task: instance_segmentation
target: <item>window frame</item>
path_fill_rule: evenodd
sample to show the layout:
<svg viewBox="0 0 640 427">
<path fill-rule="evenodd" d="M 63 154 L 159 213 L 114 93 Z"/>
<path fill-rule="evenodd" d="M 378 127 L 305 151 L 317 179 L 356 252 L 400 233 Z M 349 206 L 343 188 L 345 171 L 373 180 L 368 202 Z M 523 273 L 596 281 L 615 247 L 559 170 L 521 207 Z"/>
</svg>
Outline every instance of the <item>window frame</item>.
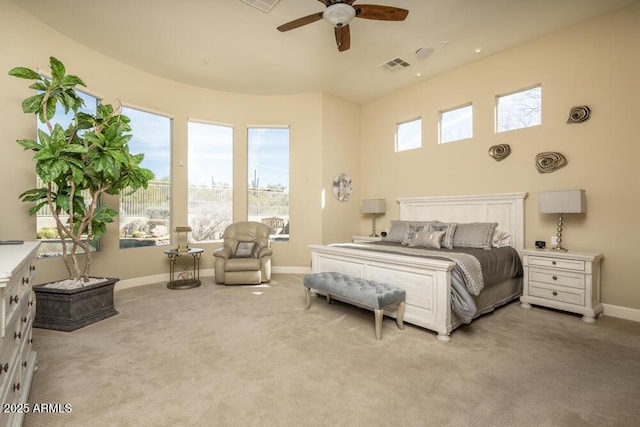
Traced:
<svg viewBox="0 0 640 427">
<path fill-rule="evenodd" d="M 190 243 L 203 243 L 216 242 L 222 240 L 222 235 L 226 226 L 234 222 L 234 193 L 235 189 L 234 182 L 234 148 L 235 126 L 231 124 L 226 124 L 203 120 L 188 118 L 187 123 L 187 157 L 188 161 L 187 180 L 187 219 L 188 225 L 194 230 L 188 235 Z M 221 227 L 215 227 L 215 229 L 209 232 L 220 235 L 211 239 L 195 239 L 194 236 L 201 232 L 193 221 L 191 207 L 192 203 L 191 194 L 197 191 L 199 187 L 191 182 L 191 168 L 194 163 L 191 154 L 191 124 L 205 126 L 212 126 L 229 129 L 231 133 L 230 147 L 231 162 L 230 180 L 228 190 L 230 193 L 230 213 L 227 224 L 224 221 L 220 222 Z M 210 184 L 210 189 L 214 191 L 214 181 L 212 175 L 212 180 Z M 227 187 L 222 186 L 220 189 L 220 198 Z"/>
<path fill-rule="evenodd" d="M 252 160 L 252 151 L 251 147 L 252 141 L 252 130 L 258 131 L 261 130 L 287 130 L 287 181 L 282 190 L 284 196 L 286 194 L 286 213 L 280 212 L 272 212 L 268 214 L 263 218 L 260 218 L 260 222 L 267 223 L 272 227 L 272 231 L 277 231 L 274 234 L 270 233 L 270 240 L 275 241 L 290 241 L 290 231 L 291 199 L 290 195 L 291 175 L 291 127 L 288 125 L 248 125 L 247 128 L 246 144 L 247 142 L 247 155 L 246 159 L 247 171 L 247 188 L 246 192 L 247 202 L 247 216 L 248 220 L 254 220 L 262 215 L 262 211 L 252 216 L 251 209 L 250 193 L 252 189 L 261 189 L 259 185 L 259 176 L 255 175 L 254 181 L 252 184 L 252 176 L 254 173 L 251 166 Z M 277 191 L 277 189 L 268 190 L 269 185 L 276 186 L 282 183 L 270 183 L 263 189 L 268 192 Z M 285 206 L 278 206 L 281 208 Z"/>
<path fill-rule="evenodd" d="M 149 181 L 149 186 L 147 189 L 141 188 L 134 193 L 128 194 L 126 189 L 120 192 L 119 199 L 119 210 L 120 214 L 118 218 L 119 242 L 119 250 L 125 250 L 145 247 L 166 246 L 171 245 L 174 233 L 172 233 L 173 226 L 172 197 L 173 193 L 172 166 L 173 132 L 173 116 L 147 108 L 126 103 L 121 103 L 121 114 L 130 118 L 133 137 L 129 142 L 130 149 L 136 154 L 145 154 L 145 160 L 140 164 L 156 173 L 153 168 L 148 166 L 149 153 L 138 149 L 131 145 L 134 141 L 136 137 L 136 132 L 134 119 L 127 112 L 127 110 L 135 110 L 141 113 L 157 116 L 168 120 L 168 145 L 167 150 L 168 158 L 167 163 L 168 171 L 167 175 L 169 180 L 167 188 L 164 192 L 168 198 L 167 206 L 168 208 L 168 215 L 166 227 L 166 234 L 161 238 L 155 238 L 152 236 L 137 237 L 132 234 L 123 236 L 123 218 L 122 214 L 123 198 L 143 192 L 147 192 L 154 183 L 164 183 L 161 177 L 156 177 Z M 131 240 L 123 245 L 124 239 L 140 239 L 139 241 Z M 146 220 L 153 219 L 159 219 L 146 216 Z M 163 184 L 159 184 L 158 187 L 163 187 Z"/>
<path fill-rule="evenodd" d="M 395 151 L 396 153 L 418 149 L 422 148 L 423 144 L 422 116 L 420 116 L 401 122 L 396 122 L 395 137 Z M 417 122 L 419 126 L 418 139 L 418 146 L 411 146 L 401 147 L 402 141 L 400 140 L 402 135 L 402 130 L 403 126 L 408 126 Z M 414 137 L 417 135 L 411 135 Z"/>
<path fill-rule="evenodd" d="M 539 83 L 509 92 L 496 95 L 495 98 L 495 111 L 494 118 L 495 116 L 494 131 L 496 133 L 500 133 L 523 129 L 542 125 L 542 84 Z M 512 96 L 529 92 L 536 89 L 539 91 L 539 95 L 536 115 L 538 116 L 538 120 L 532 123 L 516 127 L 511 127 L 509 126 L 503 129 L 501 123 L 500 100 Z M 509 118 L 506 119 L 508 122 Z"/>
<path fill-rule="evenodd" d="M 465 104 L 444 110 L 439 111 L 438 132 L 438 144 L 445 144 L 472 139 L 474 136 L 474 116 L 473 101 Z M 443 120 L 445 115 L 453 112 L 460 111 L 467 109 L 470 108 L 470 136 L 467 136 L 455 139 L 443 140 L 444 129 Z"/>
</svg>

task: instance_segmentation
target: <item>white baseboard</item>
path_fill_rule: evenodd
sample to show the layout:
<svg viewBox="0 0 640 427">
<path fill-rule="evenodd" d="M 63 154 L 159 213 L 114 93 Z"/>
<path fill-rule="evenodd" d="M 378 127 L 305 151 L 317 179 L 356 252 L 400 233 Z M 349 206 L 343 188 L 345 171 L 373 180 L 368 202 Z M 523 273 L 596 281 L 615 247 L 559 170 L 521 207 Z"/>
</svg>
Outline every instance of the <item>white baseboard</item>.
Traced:
<svg viewBox="0 0 640 427">
<path fill-rule="evenodd" d="M 116 283 L 115 290 L 119 290 L 163 282 L 169 282 L 169 275 L 167 272 L 166 274 L 162 274 L 138 277 L 130 279 L 122 280 Z M 283 266 L 276 267 L 272 267 L 272 272 L 278 274 L 310 274 L 311 270 L 309 267 Z M 200 271 L 200 277 L 213 277 L 215 273 L 215 269 L 204 269 Z"/>
<path fill-rule="evenodd" d="M 603 304 L 603 313 L 605 316 L 609 316 L 637 322 L 640 322 L 640 310 L 636 309 L 619 306 L 612 305 L 608 304 Z"/>
</svg>

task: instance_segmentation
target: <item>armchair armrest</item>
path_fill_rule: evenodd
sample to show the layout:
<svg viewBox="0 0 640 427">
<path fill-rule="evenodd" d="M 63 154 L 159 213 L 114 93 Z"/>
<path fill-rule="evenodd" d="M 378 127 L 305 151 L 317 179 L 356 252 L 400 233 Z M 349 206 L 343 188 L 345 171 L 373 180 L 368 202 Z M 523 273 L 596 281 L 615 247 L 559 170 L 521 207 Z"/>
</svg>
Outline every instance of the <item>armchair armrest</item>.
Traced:
<svg viewBox="0 0 640 427">
<path fill-rule="evenodd" d="M 264 248 L 260 248 L 256 255 L 257 258 L 263 258 L 261 257 L 272 255 L 273 252 L 271 248 L 267 247 L 262 247 Z"/>
<path fill-rule="evenodd" d="M 215 250 L 214 249 L 213 255 L 216 257 L 220 257 L 226 259 L 232 258 L 232 253 L 230 248 L 226 247 L 222 247 Z"/>
</svg>

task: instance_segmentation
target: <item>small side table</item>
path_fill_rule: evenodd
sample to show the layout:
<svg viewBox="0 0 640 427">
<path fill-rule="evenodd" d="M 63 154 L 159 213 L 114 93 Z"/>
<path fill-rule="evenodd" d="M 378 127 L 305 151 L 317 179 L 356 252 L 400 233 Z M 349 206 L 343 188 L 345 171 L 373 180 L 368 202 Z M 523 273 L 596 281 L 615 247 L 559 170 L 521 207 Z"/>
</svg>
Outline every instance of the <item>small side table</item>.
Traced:
<svg viewBox="0 0 640 427">
<path fill-rule="evenodd" d="M 602 314 L 603 308 L 600 299 L 600 265 L 604 254 L 573 251 L 561 252 L 545 249 L 526 249 L 522 251 L 524 276 L 523 285 L 523 294 L 520 298 L 521 307 L 529 309 L 532 304 L 582 314 L 582 320 L 587 323 L 596 323 L 596 318 Z"/>
<path fill-rule="evenodd" d="M 163 252 L 168 256 L 170 264 L 170 279 L 167 284 L 167 288 L 172 289 L 188 289 L 200 286 L 201 282 L 199 278 L 199 261 L 204 250 L 201 248 L 189 248 L 188 251 L 179 251 L 176 249 L 168 249 Z M 178 279 L 175 278 L 175 268 L 176 260 L 182 255 L 186 255 L 188 254 L 193 256 L 193 266 L 191 272 L 185 265 L 178 275 Z"/>
</svg>

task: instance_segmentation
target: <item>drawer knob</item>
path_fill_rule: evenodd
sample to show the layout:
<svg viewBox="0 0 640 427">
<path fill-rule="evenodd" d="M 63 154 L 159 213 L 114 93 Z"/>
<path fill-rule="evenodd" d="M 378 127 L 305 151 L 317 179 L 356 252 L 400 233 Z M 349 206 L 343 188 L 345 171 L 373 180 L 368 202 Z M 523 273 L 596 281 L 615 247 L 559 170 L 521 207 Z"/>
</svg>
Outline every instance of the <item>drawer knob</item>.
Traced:
<svg viewBox="0 0 640 427">
<path fill-rule="evenodd" d="M 29 277 L 23 277 L 22 282 L 23 285 L 28 284 L 29 284 Z"/>
<path fill-rule="evenodd" d="M 2 371 L 6 373 L 7 372 L 8 372 L 9 367 L 8 363 L 6 363 L 2 366 L 0 366 L 0 372 L 2 372 Z"/>
<path fill-rule="evenodd" d="M 553 296 L 557 296 L 559 294 L 555 291 L 552 292 Z"/>
<path fill-rule="evenodd" d="M 14 333 L 14 340 L 16 339 L 20 339 L 22 338 L 22 334 L 21 331 L 19 332 Z"/>
<path fill-rule="evenodd" d="M 557 263 L 554 259 L 552 262 L 552 266 L 553 264 L 555 266 Z"/>
<path fill-rule="evenodd" d="M 20 383 L 14 383 L 13 387 L 13 391 L 15 392 L 20 390 Z"/>
<path fill-rule="evenodd" d="M 10 301 L 10 305 L 14 303 L 14 301 L 17 305 L 18 301 L 18 295 L 14 295 L 16 296 L 10 296 L 9 303 Z"/>
<path fill-rule="evenodd" d="M 21 319 L 22 323 L 27 323 L 27 316 L 25 316 Z"/>
<path fill-rule="evenodd" d="M 36 266 L 35 265 L 31 265 L 29 268 L 29 270 L 33 272 L 34 271 L 36 270 Z"/>
<path fill-rule="evenodd" d="M 24 369 L 25 368 L 28 366 L 28 362 L 26 361 L 24 361 L 22 365 L 23 365 Z"/>
<path fill-rule="evenodd" d="M 553 277 L 552 275 L 552 279 L 555 281 L 559 278 L 558 277 L 554 275 Z"/>
</svg>

